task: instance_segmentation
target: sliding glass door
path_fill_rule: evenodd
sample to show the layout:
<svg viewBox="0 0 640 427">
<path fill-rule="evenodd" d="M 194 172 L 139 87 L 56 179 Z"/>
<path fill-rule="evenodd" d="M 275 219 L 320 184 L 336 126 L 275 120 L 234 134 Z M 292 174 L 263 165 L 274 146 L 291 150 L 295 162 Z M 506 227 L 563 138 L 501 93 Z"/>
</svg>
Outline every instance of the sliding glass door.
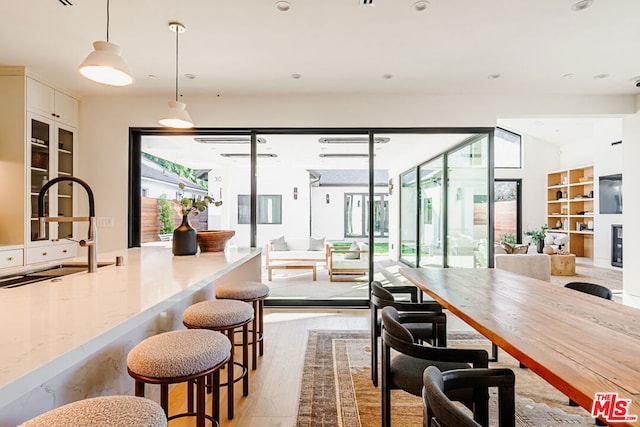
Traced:
<svg viewBox="0 0 640 427">
<path fill-rule="evenodd" d="M 439 157 L 424 164 L 419 167 L 420 175 L 420 210 L 419 214 L 420 258 L 420 266 L 443 266 L 443 239 L 444 235 L 443 206 L 444 195 L 443 178 L 443 157 Z"/>
<path fill-rule="evenodd" d="M 483 136 L 453 151 L 447 156 L 448 174 L 447 221 L 447 264 L 451 267 L 488 267 L 489 213 L 488 138 Z"/>
</svg>

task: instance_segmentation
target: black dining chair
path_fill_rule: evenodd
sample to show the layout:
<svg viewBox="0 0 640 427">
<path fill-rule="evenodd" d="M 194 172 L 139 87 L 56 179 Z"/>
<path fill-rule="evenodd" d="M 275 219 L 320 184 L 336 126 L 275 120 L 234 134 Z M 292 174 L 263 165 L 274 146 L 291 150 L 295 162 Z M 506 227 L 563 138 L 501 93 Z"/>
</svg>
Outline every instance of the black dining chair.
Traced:
<svg viewBox="0 0 640 427">
<path fill-rule="evenodd" d="M 432 313 L 442 313 L 442 306 L 434 301 L 426 301 L 421 303 L 396 301 L 394 294 L 401 293 L 408 293 L 407 289 L 398 287 L 383 287 L 381 283 L 374 280 L 371 284 L 371 296 L 370 300 L 371 314 L 371 371 L 373 386 L 378 387 L 378 339 L 381 334 L 381 319 L 378 311 L 387 306 L 395 307 L 400 314 L 401 321 L 417 340 L 428 342 L 435 346 L 446 347 L 446 315 L 432 317 Z M 410 291 L 411 299 L 415 301 L 414 293 Z M 414 286 L 412 290 L 418 290 Z M 438 334 L 433 333 L 437 330 Z"/>
<path fill-rule="evenodd" d="M 459 406 L 455 404 L 455 399 L 450 398 L 457 392 L 455 391 L 473 389 L 473 408 L 488 408 L 487 388 L 497 388 L 498 406 L 498 426 L 503 427 L 515 427 L 515 375 L 511 369 L 465 369 L 442 372 L 434 366 L 430 366 L 424 371 L 423 378 L 424 385 L 422 394 L 424 415 L 423 423 L 424 427 L 471 427 L 488 426 L 488 421 L 480 420 L 475 411 L 472 410 L 473 418 Z"/>
<path fill-rule="evenodd" d="M 458 349 L 432 346 L 427 343 L 419 344 L 411 333 L 401 322 L 400 314 L 395 307 L 387 306 L 382 309 L 382 383 L 381 387 L 382 401 L 382 426 L 387 427 L 391 426 L 391 389 L 400 389 L 416 396 L 421 396 L 423 385 L 423 372 L 429 366 L 434 366 L 443 372 L 455 369 L 488 368 L 488 352 L 481 349 Z M 473 405 L 473 399 L 472 390 L 462 390 L 456 392 L 454 398 L 466 405 Z M 488 416 L 488 407 L 477 408 L 477 415 L 480 420 L 486 420 Z M 432 317 L 444 316 L 444 313 L 431 313 Z M 392 348 L 397 354 L 391 357 Z"/>
<path fill-rule="evenodd" d="M 612 293 L 610 289 L 604 286 L 596 284 L 584 282 L 571 282 L 566 284 L 565 283 L 565 287 L 571 289 L 610 300 L 612 300 Z"/>
<path fill-rule="evenodd" d="M 612 293 L 610 289 L 602 285 L 585 282 L 570 282 L 565 284 L 565 288 L 571 289 L 599 297 L 608 300 L 612 300 Z M 570 399 L 569 402 L 570 406 L 578 406 L 577 403 Z M 597 419 L 596 420 L 596 425 L 606 425 Z"/>
</svg>

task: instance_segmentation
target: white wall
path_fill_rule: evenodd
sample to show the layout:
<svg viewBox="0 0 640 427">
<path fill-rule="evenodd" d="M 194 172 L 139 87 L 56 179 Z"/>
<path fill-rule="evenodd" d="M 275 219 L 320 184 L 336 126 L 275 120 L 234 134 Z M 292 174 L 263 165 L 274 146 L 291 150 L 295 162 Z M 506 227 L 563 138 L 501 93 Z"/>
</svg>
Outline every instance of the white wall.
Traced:
<svg viewBox="0 0 640 427">
<path fill-rule="evenodd" d="M 623 209 L 623 218 L 631 218 L 632 220 L 626 222 L 624 226 L 623 249 L 623 282 L 624 288 L 623 303 L 640 307 L 640 263 L 634 261 L 640 259 L 640 245 L 635 244 L 640 240 L 640 223 L 637 219 L 640 212 L 640 192 L 637 191 L 637 187 L 640 183 L 640 168 L 638 164 L 640 157 L 640 113 L 623 119 L 623 147 L 624 151 L 623 162 L 623 173 L 624 185 L 627 190 L 624 194 Z M 640 111 L 640 96 L 637 96 L 638 111 Z"/>
<path fill-rule="evenodd" d="M 635 98 L 630 96 L 471 96 L 341 96 L 320 95 L 316 96 L 264 96 L 227 98 L 219 97 L 187 99 L 188 109 L 199 127 L 249 127 L 253 126 L 276 127 L 328 127 L 387 126 L 391 127 L 494 126 L 498 116 L 556 115 L 554 114 L 589 115 L 625 114 L 635 112 Z M 79 158 L 78 175 L 88 181 L 95 193 L 97 216 L 114 218 L 114 228 L 99 228 L 100 251 L 110 251 L 127 247 L 127 184 L 129 127 L 155 127 L 159 116 L 163 113 L 166 103 L 165 97 L 141 98 L 112 97 L 90 97 L 81 100 L 78 154 Z"/>
</svg>

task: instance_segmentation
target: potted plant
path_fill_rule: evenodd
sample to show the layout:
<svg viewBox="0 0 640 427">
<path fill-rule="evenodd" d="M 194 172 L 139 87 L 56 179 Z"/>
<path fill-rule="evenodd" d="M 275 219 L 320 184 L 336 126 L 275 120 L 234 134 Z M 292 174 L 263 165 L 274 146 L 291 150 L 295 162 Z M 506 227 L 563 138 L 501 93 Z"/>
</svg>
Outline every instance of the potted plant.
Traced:
<svg viewBox="0 0 640 427">
<path fill-rule="evenodd" d="M 157 200 L 158 218 L 160 224 L 159 231 L 159 237 L 161 241 L 169 241 L 172 239 L 174 227 L 173 215 L 173 211 L 171 206 L 171 202 L 167 200 L 166 195 L 162 194 Z"/>
<path fill-rule="evenodd" d="M 548 225 L 544 224 L 540 229 L 531 230 L 526 232 L 525 234 L 530 236 L 532 241 L 536 244 L 538 254 L 539 253 L 543 253 L 544 246 L 544 242 L 546 235 L 546 230 L 548 230 Z"/>
<path fill-rule="evenodd" d="M 222 201 L 216 201 L 212 196 L 208 195 L 193 197 L 182 197 L 179 201 L 181 212 L 183 219 L 181 225 L 173 231 L 173 255 L 192 255 L 196 253 L 199 243 L 202 251 L 212 250 L 224 250 L 224 245 L 219 249 L 219 245 L 214 247 L 214 249 L 209 249 L 202 243 L 209 235 L 216 240 L 226 236 L 224 243 L 234 235 L 235 231 L 201 231 L 199 234 L 189 223 L 188 218 L 189 214 L 196 216 L 205 211 L 210 203 L 216 206 L 222 205 Z M 179 187 L 181 191 L 185 188 L 184 184 L 180 182 Z"/>
</svg>

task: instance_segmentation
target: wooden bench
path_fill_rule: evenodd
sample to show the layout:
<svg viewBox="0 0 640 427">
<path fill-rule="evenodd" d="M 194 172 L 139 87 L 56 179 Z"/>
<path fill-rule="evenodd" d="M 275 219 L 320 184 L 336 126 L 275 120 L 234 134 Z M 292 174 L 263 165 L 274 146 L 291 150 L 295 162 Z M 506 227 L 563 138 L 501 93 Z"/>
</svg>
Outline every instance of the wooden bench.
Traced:
<svg viewBox="0 0 640 427">
<path fill-rule="evenodd" d="M 290 262 L 292 263 L 271 264 L 267 267 L 268 271 L 268 280 L 272 282 L 272 271 L 275 269 L 285 269 L 283 270 L 291 269 L 295 270 L 296 269 L 311 269 L 313 273 L 313 281 L 316 281 L 317 277 L 317 270 L 315 262 Z"/>
</svg>

